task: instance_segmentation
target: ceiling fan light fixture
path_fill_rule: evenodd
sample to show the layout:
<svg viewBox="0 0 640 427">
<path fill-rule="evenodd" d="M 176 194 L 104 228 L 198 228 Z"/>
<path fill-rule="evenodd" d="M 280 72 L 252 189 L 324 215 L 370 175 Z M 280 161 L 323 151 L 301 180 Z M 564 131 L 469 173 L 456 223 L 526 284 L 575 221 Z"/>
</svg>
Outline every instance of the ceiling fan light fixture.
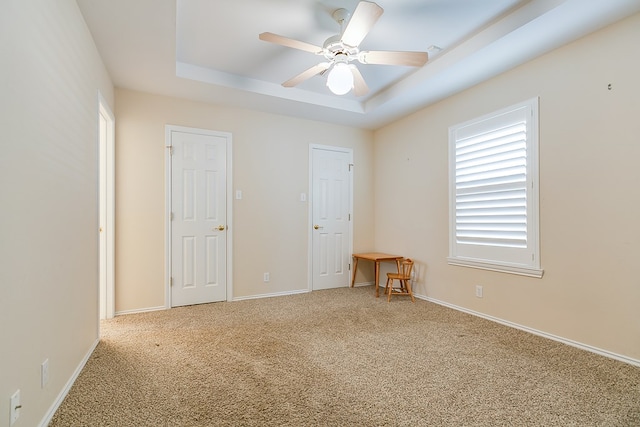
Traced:
<svg viewBox="0 0 640 427">
<path fill-rule="evenodd" d="M 349 92 L 354 86 L 354 79 L 352 71 L 347 63 L 341 62 L 336 62 L 328 74 L 326 86 L 336 95 L 343 95 Z"/>
<path fill-rule="evenodd" d="M 266 41 L 308 52 L 324 57 L 326 61 L 312 67 L 281 84 L 285 87 L 293 87 L 304 81 L 317 75 L 327 75 L 326 85 L 334 95 L 344 95 L 353 90 L 354 95 L 358 97 L 367 95 L 369 89 L 360 71 L 351 61 L 357 60 L 363 64 L 390 65 L 421 67 L 429 60 L 429 52 L 377 51 L 360 51 L 360 43 L 367 35 L 384 11 L 380 6 L 371 1 L 360 0 L 351 16 L 345 8 L 338 9 L 333 12 L 332 16 L 341 27 L 341 32 L 326 39 L 322 47 L 294 39 L 267 32 L 259 34 L 259 39 Z"/>
</svg>

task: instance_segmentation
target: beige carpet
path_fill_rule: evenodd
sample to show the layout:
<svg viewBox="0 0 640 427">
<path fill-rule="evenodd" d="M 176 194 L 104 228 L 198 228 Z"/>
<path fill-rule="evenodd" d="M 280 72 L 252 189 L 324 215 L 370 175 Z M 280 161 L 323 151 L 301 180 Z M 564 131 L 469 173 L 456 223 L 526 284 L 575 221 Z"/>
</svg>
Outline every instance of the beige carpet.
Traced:
<svg viewBox="0 0 640 427">
<path fill-rule="evenodd" d="M 203 305 L 119 317 L 102 323 L 102 340 L 52 420 L 51 426 L 492 426 L 640 426 L 640 369 L 559 343 L 420 300 L 375 298 L 372 287 L 338 289 L 265 299 Z"/>
</svg>

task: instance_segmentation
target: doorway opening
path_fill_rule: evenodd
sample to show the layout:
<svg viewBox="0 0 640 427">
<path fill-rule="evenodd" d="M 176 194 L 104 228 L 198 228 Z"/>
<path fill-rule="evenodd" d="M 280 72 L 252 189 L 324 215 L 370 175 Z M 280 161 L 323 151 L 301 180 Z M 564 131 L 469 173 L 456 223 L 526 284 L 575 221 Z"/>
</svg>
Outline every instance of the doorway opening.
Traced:
<svg viewBox="0 0 640 427">
<path fill-rule="evenodd" d="M 99 316 L 100 320 L 107 319 L 114 317 L 115 308 L 114 289 L 114 248 L 115 238 L 114 227 L 115 223 L 114 216 L 115 161 L 114 156 L 115 134 L 115 119 L 105 99 L 98 93 L 98 107 L 99 165 Z"/>
</svg>

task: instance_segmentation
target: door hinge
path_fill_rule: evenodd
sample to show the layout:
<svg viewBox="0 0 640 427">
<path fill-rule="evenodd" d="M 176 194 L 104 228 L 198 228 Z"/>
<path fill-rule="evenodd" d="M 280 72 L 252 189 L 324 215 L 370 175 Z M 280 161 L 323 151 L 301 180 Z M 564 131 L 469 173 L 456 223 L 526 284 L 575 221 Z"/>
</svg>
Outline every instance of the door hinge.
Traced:
<svg viewBox="0 0 640 427">
<path fill-rule="evenodd" d="M 348 270 L 351 271 L 351 263 L 349 263 L 348 266 Z"/>
<path fill-rule="evenodd" d="M 172 145 L 168 145 L 164 147 L 169 149 L 169 155 L 172 156 L 173 154 L 173 147 Z"/>
<path fill-rule="evenodd" d="M 351 221 L 351 215 L 349 212 L 348 217 L 348 221 Z"/>
<path fill-rule="evenodd" d="M 351 171 L 352 169 L 353 166 L 354 168 L 354 164 L 349 164 L 348 166 L 348 170 Z"/>
<path fill-rule="evenodd" d="M 174 278 L 170 277 L 170 287 L 174 286 L 173 285 L 173 279 Z"/>
<path fill-rule="evenodd" d="M 170 220 L 171 222 L 174 218 L 174 216 L 173 212 L 170 212 Z"/>
</svg>

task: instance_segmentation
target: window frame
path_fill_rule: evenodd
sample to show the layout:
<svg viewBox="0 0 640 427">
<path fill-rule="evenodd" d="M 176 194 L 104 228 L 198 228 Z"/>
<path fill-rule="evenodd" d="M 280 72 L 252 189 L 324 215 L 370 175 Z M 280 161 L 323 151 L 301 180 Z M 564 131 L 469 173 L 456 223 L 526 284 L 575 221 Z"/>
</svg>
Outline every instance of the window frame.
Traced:
<svg viewBox="0 0 640 427">
<path fill-rule="evenodd" d="M 449 127 L 449 255 L 446 262 L 451 265 L 469 267 L 541 278 L 543 273 L 540 263 L 539 216 L 539 98 L 536 97 Z M 456 135 L 463 134 L 465 129 L 486 128 L 488 124 L 492 126 L 505 126 L 508 122 L 504 119 L 511 114 L 518 114 L 518 110 L 523 110 L 526 124 L 526 178 L 525 182 L 526 200 L 526 247 L 520 248 L 481 244 L 459 242 L 457 236 L 456 148 L 460 138 Z"/>
</svg>

